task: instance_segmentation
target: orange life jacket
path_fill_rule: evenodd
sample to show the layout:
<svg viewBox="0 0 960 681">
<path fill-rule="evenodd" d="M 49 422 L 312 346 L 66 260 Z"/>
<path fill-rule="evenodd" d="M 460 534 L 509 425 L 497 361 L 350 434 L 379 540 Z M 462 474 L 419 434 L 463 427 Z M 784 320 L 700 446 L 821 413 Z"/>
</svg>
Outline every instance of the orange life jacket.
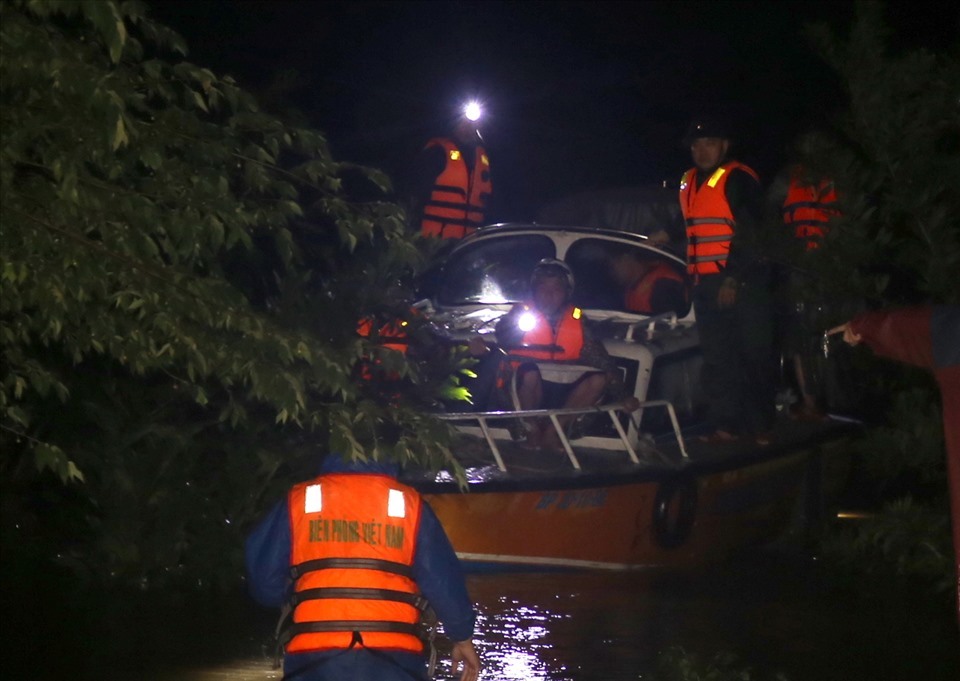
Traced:
<svg viewBox="0 0 960 681">
<path fill-rule="evenodd" d="M 627 294 L 625 298 L 625 306 L 627 310 L 650 314 L 652 311 L 652 295 L 657 282 L 664 279 L 671 280 L 684 283 L 683 277 L 669 264 L 665 262 L 658 262 L 652 269 L 647 272 Z"/>
<path fill-rule="evenodd" d="M 378 333 L 379 346 L 405 354 L 410 344 L 405 329 L 407 325 L 406 321 L 395 320 L 381 326 Z M 372 381 L 374 377 L 372 367 L 380 365 L 380 360 L 375 360 L 371 362 L 371 358 L 364 356 L 358 365 L 360 378 L 366 381 Z M 370 338 L 373 328 L 373 318 L 365 317 L 358 321 L 357 334 L 365 338 Z M 391 372 L 384 375 L 385 379 L 393 381 L 401 379 L 397 372 Z"/>
<path fill-rule="evenodd" d="M 557 329 L 553 328 L 546 316 L 533 305 L 525 302 L 521 314 L 528 313 L 534 315 L 535 323 L 532 329 L 524 333 L 520 343 L 527 345 L 558 345 L 558 350 L 542 350 L 519 347 L 510 349 L 510 354 L 537 359 L 561 361 L 579 359 L 583 346 L 583 336 L 582 313 L 580 309 L 571 305 L 562 312 Z"/>
<path fill-rule="evenodd" d="M 485 148 L 479 145 L 475 149 L 473 168 L 468 168 L 461 152 L 452 140 L 436 138 L 429 141 L 425 147 L 439 146 L 444 149 L 446 161 L 444 169 L 436 179 L 429 199 L 424 208 L 421 229 L 422 235 L 444 238 L 464 238 L 484 224 L 487 198 L 492 192 L 489 161 Z"/>
<path fill-rule="evenodd" d="M 793 226 L 796 238 L 806 241 L 806 250 L 817 249 L 827 229 L 827 224 L 831 218 L 840 214 L 836 207 L 838 197 L 833 183 L 823 179 L 816 187 L 803 182 L 797 170 L 792 177 L 782 210 L 784 223 Z"/>
<path fill-rule="evenodd" d="M 281 638 L 288 653 L 349 648 L 357 644 L 370 648 L 423 652 L 418 621 L 426 603 L 419 594 L 411 572 L 416 546 L 416 536 L 421 510 L 421 498 L 415 490 L 385 475 L 357 473 L 325 474 L 293 487 L 288 496 L 291 532 L 291 574 L 295 581 L 293 601 L 293 622 Z"/>
<path fill-rule="evenodd" d="M 700 275 L 719 273 L 726 265 L 735 225 L 734 217 L 725 196 L 725 186 L 731 172 L 735 169 L 743 170 L 759 181 L 755 171 L 740 162 L 729 162 L 722 165 L 698 188 L 696 184 L 696 168 L 691 168 L 681 178 L 679 196 L 681 208 L 686 224 L 688 273 Z"/>
<path fill-rule="evenodd" d="M 389 322 L 381 326 L 378 333 L 379 345 L 386 348 L 400 352 L 405 354 L 408 347 L 408 341 L 405 329 L 407 321 L 399 321 Z M 365 338 L 369 338 L 373 329 L 373 319 L 366 317 L 359 320 L 357 328 L 357 334 Z"/>
</svg>

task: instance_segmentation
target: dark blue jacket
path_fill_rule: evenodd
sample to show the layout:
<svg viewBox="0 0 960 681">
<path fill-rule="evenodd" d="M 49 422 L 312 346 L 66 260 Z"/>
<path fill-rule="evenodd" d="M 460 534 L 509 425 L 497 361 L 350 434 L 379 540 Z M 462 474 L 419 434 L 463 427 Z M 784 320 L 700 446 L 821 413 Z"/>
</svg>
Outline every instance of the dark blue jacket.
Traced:
<svg viewBox="0 0 960 681">
<path fill-rule="evenodd" d="M 472 638 L 476 615 L 467 592 L 460 564 L 441 525 L 429 505 L 423 501 L 412 570 L 415 581 L 443 624 L 445 635 L 454 642 Z M 289 599 L 293 586 L 288 574 L 291 566 L 291 533 L 287 498 L 276 504 L 254 529 L 246 540 L 245 555 L 250 592 L 257 602 L 270 607 L 282 607 Z M 424 678 L 424 657 L 410 653 L 352 649 L 287 655 L 284 664 L 286 674 L 291 680 L 314 681 L 345 678 L 378 680 Z M 385 474 L 396 478 L 398 467 L 374 462 L 348 462 L 337 455 L 329 455 L 323 462 L 321 474 L 351 472 Z"/>
</svg>

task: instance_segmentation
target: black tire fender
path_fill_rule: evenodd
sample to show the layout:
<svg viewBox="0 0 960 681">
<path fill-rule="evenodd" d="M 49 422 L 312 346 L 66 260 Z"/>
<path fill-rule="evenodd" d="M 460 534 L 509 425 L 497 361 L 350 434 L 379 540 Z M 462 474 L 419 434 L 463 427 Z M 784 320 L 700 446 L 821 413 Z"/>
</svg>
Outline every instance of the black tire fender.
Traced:
<svg viewBox="0 0 960 681">
<path fill-rule="evenodd" d="M 663 548 L 676 548 L 685 543 L 690 536 L 695 522 L 698 497 L 696 479 L 688 475 L 679 474 L 662 481 L 654 498 L 653 511 L 653 533 L 657 544 Z"/>
</svg>

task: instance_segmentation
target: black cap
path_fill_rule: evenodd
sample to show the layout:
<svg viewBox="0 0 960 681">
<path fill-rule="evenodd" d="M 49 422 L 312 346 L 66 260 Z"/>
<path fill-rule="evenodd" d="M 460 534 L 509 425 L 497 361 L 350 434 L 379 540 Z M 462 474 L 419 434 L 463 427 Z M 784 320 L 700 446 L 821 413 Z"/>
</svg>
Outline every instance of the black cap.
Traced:
<svg viewBox="0 0 960 681">
<path fill-rule="evenodd" d="M 730 139 L 728 127 L 723 122 L 718 119 L 712 118 L 700 118 L 692 121 L 688 127 L 683 139 L 683 143 L 686 147 L 693 143 L 696 139 L 705 138 L 711 138 Z"/>
</svg>

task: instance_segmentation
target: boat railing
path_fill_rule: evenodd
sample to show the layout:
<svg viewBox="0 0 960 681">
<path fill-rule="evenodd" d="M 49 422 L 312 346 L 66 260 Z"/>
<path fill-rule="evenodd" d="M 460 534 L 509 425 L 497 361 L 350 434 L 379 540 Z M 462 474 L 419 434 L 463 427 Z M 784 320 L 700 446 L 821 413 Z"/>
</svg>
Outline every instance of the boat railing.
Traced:
<svg viewBox="0 0 960 681">
<path fill-rule="evenodd" d="M 476 422 L 500 470 L 506 472 L 506 466 L 496 440 L 491 430 L 490 422 L 508 419 L 516 419 L 520 420 L 545 417 L 549 419 L 571 463 L 576 470 L 582 470 L 580 462 L 568 436 L 560 422 L 560 417 L 567 415 L 583 415 L 595 413 L 607 413 L 631 461 L 636 464 L 641 463 L 638 455 L 616 413 L 623 411 L 635 412 L 640 409 L 655 408 L 663 408 L 667 410 L 680 453 L 684 460 L 689 459 L 674 407 L 668 400 L 635 401 L 635 400 L 581 408 L 567 408 L 509 411 L 462 412 L 435 415 L 441 420 L 455 422 Z"/>
<path fill-rule="evenodd" d="M 646 340 L 652 340 L 657 324 L 664 325 L 671 329 L 677 328 L 678 322 L 678 317 L 676 311 L 671 311 L 664 313 L 649 317 L 641 321 L 635 322 L 629 325 L 624 336 L 624 340 L 630 342 L 634 340 L 634 335 L 637 330 L 645 327 Z"/>
</svg>

